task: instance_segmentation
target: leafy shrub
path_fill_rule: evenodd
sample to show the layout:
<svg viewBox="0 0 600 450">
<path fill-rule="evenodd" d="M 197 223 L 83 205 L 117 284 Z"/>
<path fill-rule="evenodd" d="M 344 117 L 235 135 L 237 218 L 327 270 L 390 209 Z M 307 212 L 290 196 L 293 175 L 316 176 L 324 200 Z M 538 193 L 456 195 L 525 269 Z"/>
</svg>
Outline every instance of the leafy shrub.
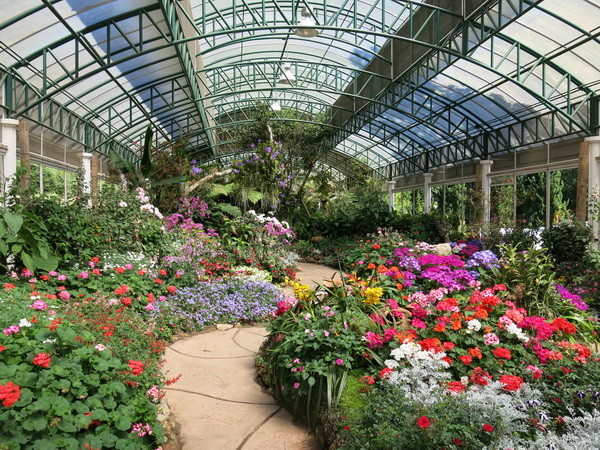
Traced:
<svg viewBox="0 0 600 450">
<path fill-rule="evenodd" d="M 572 221 L 563 221 L 543 231 L 542 236 L 544 247 L 546 247 L 554 262 L 558 266 L 568 275 L 574 274 L 584 269 L 588 261 L 588 250 L 593 239 L 591 231 L 586 225 L 576 220 Z"/>
<path fill-rule="evenodd" d="M 35 272 L 39 270 L 52 270 L 57 267 L 58 259 L 53 253 L 49 245 L 50 239 L 49 231 L 40 218 L 33 214 L 24 210 L 23 205 L 16 205 L 9 208 L 0 208 L 0 266 L 7 270 L 26 268 L 31 271 Z"/>
<path fill-rule="evenodd" d="M 409 214 L 397 216 L 389 225 L 399 232 L 408 239 L 421 242 L 436 243 L 447 242 L 449 239 L 449 233 L 451 228 L 451 224 L 448 217 L 445 217 L 436 212 L 431 213 Z"/>
<path fill-rule="evenodd" d="M 8 293 L 3 300 L 0 327 L 5 330 L 0 335 L 0 392 L 4 401 L 0 411 L 1 449 L 34 448 L 117 448 L 146 449 L 163 441 L 162 427 L 157 421 L 158 401 L 163 380 L 158 367 L 163 349 L 162 344 L 156 345 L 152 333 L 148 333 L 149 323 L 134 313 L 130 313 L 107 299 L 100 297 L 79 302 L 65 303 L 43 289 L 44 285 L 29 287 L 29 292 L 4 284 Z M 43 294 L 50 304 L 40 298 Z"/>
</svg>

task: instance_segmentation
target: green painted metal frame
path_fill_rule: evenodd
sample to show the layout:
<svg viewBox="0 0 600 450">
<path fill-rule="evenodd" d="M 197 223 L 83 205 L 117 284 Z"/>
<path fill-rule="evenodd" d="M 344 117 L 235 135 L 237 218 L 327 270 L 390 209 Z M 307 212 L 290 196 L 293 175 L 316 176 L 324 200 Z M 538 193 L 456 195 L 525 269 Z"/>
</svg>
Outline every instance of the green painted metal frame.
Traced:
<svg viewBox="0 0 600 450">
<path fill-rule="evenodd" d="M 540 55 L 501 34 L 502 29 L 531 8 L 539 7 L 541 0 L 500 0 L 496 2 L 483 2 L 467 20 L 457 12 L 412 1 L 375 0 L 366 14 L 357 13 L 357 0 L 344 0 L 354 13 L 348 15 L 343 8 L 332 8 L 328 1 L 272 0 L 234 0 L 232 7 L 218 9 L 216 0 L 203 0 L 200 6 L 205 13 L 212 6 L 214 13 L 202 15 L 194 22 L 175 0 L 162 0 L 158 4 L 123 14 L 75 33 L 53 7 L 59 0 L 43 0 L 44 4 L 35 10 L 48 9 L 73 34 L 22 58 L 0 77 L 9 116 L 24 115 L 96 151 L 102 151 L 111 139 L 121 138 L 124 155 L 149 121 L 167 139 L 176 133 L 176 125 L 186 121 L 201 153 L 211 148 L 213 153 L 222 142 L 216 142 L 212 132 L 248 119 L 245 113 L 236 111 L 245 94 L 267 91 L 295 92 L 299 88 L 312 98 L 317 91 L 358 100 L 362 106 L 357 111 L 334 103 L 325 114 L 327 102 L 308 101 L 301 112 L 332 117 L 330 126 L 337 130 L 334 140 L 341 145 L 356 132 L 373 143 L 353 156 L 367 159 L 374 169 L 390 178 L 406 171 L 421 171 L 456 160 L 468 160 L 563 135 L 591 135 L 598 126 L 598 100 L 593 92 L 570 74 L 559 69 L 552 61 L 558 54 Z M 303 61 L 301 52 L 288 59 L 283 51 L 279 59 L 227 63 L 226 57 L 204 70 L 195 71 L 192 59 L 243 42 L 266 38 L 263 33 L 272 32 L 270 39 L 280 39 L 288 34 L 297 22 L 296 10 L 308 4 L 316 10 L 315 18 L 322 31 L 334 34 L 330 45 L 339 46 L 374 44 L 374 52 L 385 49 L 378 39 L 410 44 L 427 50 L 421 59 L 399 74 L 383 74 L 366 68 L 354 69 L 329 63 L 318 65 Z M 396 109 L 400 101 L 415 98 L 414 93 L 446 68 L 461 59 L 491 71 L 500 80 L 476 91 L 472 96 L 481 96 L 508 81 L 536 98 L 546 109 L 540 114 L 524 118 L 506 111 L 513 123 L 506 126 L 487 127 L 469 116 L 460 106 L 471 97 L 447 102 L 445 109 L 436 109 L 433 104 L 411 102 L 411 111 Z M 100 73 L 107 73 L 117 86 L 119 77 L 110 75 L 109 69 L 139 56 L 149 54 L 173 46 L 182 69 L 181 76 L 172 76 L 141 87 L 137 93 L 149 92 L 150 111 L 131 93 L 124 91 L 82 117 L 67 110 L 71 104 L 86 109 L 77 98 L 71 98 L 67 105 L 60 105 L 52 98 L 59 93 L 69 94 L 68 88 L 84 79 Z M 377 118 L 389 108 L 395 109 L 436 133 L 444 133 L 451 144 L 441 147 L 401 139 L 408 129 L 392 129 Z M 89 33 L 102 31 L 110 43 L 111 32 L 119 34 L 129 45 L 100 56 L 85 36 Z M 66 67 L 52 50 L 72 41 L 78 55 L 83 48 L 94 58 L 90 64 L 83 64 L 77 58 L 74 67 Z M 275 87 L 282 60 L 294 63 L 298 80 L 315 87 L 282 89 Z M 36 88 L 17 75 L 17 70 L 37 58 L 42 58 L 41 89 Z M 141 25 L 135 41 L 119 28 L 119 21 L 137 18 Z M 388 22 L 385 10 L 390 3 L 403 3 L 408 19 L 403 23 L 400 15 Z M 187 44 L 197 38 L 213 45 L 196 55 L 189 54 Z M 176 96 L 184 96 L 187 106 L 181 107 L 175 116 L 159 121 L 155 117 L 168 116 Z M 486 42 L 490 45 L 490 61 L 477 61 L 472 54 Z M 398 140 L 394 161 L 387 160 L 374 150 L 393 145 Z M 184 36 L 180 22 L 183 17 L 201 36 Z M 566 52 L 585 41 L 598 39 L 598 35 L 580 30 L 584 37 L 562 52 Z M 501 64 L 509 58 L 515 58 L 516 69 L 508 74 L 501 71 Z M 494 43 L 498 39 L 510 44 L 505 54 L 497 54 Z M 47 72 L 50 65 L 63 71 L 58 78 L 50 79 Z M 558 83 L 551 84 L 546 74 L 551 71 L 562 73 Z M 160 9 L 169 29 L 164 29 L 153 16 Z M 426 11 L 426 20 L 418 23 L 412 19 L 416 11 Z M 541 80 L 538 91 L 526 84 L 531 76 Z M 564 85 L 568 97 L 557 103 L 555 95 Z M 456 24 L 447 34 L 440 24 L 446 19 Z M 392 64 L 382 53 L 374 58 L 381 64 Z M 211 124 L 211 120 L 236 118 L 236 122 Z M 464 132 L 453 137 L 450 127 L 455 125 Z M 284 99 L 288 104 L 301 103 L 298 96 Z M 205 105 L 207 101 L 215 102 L 207 108 L 219 112 L 210 116 Z M 334 118 L 347 115 L 348 119 L 337 125 Z M 354 43 L 344 39 L 345 33 L 353 33 Z M 232 37 L 228 42 L 216 43 L 223 36 Z M 203 82 L 201 75 L 216 80 L 211 83 Z M 202 95 L 202 89 L 212 89 L 211 95 Z M 434 36 L 427 41 L 419 40 L 424 35 Z M 375 137 L 380 133 L 387 134 L 384 140 Z M 130 118 L 123 114 L 123 109 L 130 110 Z M 19 21 L 18 16 L 3 26 Z M 359 79 L 368 81 L 357 88 Z M 450 122 L 454 113 L 459 122 Z"/>
</svg>

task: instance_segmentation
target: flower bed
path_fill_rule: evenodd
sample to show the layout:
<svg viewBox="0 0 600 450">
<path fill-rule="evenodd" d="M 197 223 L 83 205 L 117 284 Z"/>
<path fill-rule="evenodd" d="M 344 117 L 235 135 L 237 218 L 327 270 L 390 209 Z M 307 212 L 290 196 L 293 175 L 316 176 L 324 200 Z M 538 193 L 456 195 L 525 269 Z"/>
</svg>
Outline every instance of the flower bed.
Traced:
<svg viewBox="0 0 600 450">
<path fill-rule="evenodd" d="M 516 287 L 492 283 L 495 276 L 522 268 L 491 253 L 474 248 L 463 255 L 432 255 L 432 246 L 396 247 L 391 254 L 383 254 L 381 244 L 373 243 L 354 265 L 357 272 L 332 287 L 310 291 L 307 286 L 294 283 L 297 302 L 281 303 L 261 357 L 269 372 L 268 382 L 276 396 L 315 425 L 320 419 L 331 432 L 330 440 L 347 448 L 541 448 L 549 442 L 576 442 L 586 448 L 598 448 L 593 432 L 600 423 L 597 410 L 600 363 L 589 342 L 596 340 L 597 321 L 580 301 L 548 282 L 544 307 L 568 314 L 564 316 L 544 317 L 528 313 Z M 349 394 L 345 387 L 357 385 L 347 379 L 362 380 L 362 390 Z"/>
</svg>

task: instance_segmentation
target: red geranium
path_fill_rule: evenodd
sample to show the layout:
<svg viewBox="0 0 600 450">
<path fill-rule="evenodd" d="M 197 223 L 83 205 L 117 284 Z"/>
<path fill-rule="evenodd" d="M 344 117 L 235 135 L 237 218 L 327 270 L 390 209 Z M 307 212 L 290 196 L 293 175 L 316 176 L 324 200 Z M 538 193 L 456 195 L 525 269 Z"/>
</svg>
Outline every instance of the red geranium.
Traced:
<svg viewBox="0 0 600 450">
<path fill-rule="evenodd" d="M 426 416 L 422 416 L 417 419 L 417 425 L 422 429 L 427 429 L 431 424 L 430 419 Z"/>
<path fill-rule="evenodd" d="M 0 399 L 5 407 L 9 407 L 19 400 L 20 396 L 20 387 L 12 382 L 9 382 L 5 385 L 0 385 Z"/>
<path fill-rule="evenodd" d="M 489 424 L 485 424 L 483 427 L 484 431 L 489 432 L 490 432 L 494 431 L 494 427 L 493 426 Z"/>
<path fill-rule="evenodd" d="M 508 391 L 517 391 L 521 386 L 524 382 L 524 380 L 518 376 L 508 375 L 502 375 L 499 381 L 504 385 L 503 388 Z"/>
<path fill-rule="evenodd" d="M 511 358 L 511 354 L 510 350 L 502 347 L 497 347 L 494 351 L 493 353 L 496 357 L 505 359 L 510 360 Z"/>
<path fill-rule="evenodd" d="M 51 358 L 49 354 L 45 353 L 39 353 L 34 357 L 33 362 L 33 364 L 38 365 L 42 367 L 47 368 L 50 366 Z"/>
<path fill-rule="evenodd" d="M 468 355 L 462 355 L 458 357 L 464 363 L 462 364 L 467 365 L 471 363 L 472 361 L 472 356 Z"/>
<path fill-rule="evenodd" d="M 136 360 L 129 360 L 129 366 L 132 370 L 132 374 L 135 376 L 139 376 L 143 373 L 145 364 L 140 361 Z"/>
<path fill-rule="evenodd" d="M 167 287 L 167 291 L 171 294 L 174 294 L 176 291 L 177 289 L 178 288 L 172 285 L 171 285 Z"/>
</svg>

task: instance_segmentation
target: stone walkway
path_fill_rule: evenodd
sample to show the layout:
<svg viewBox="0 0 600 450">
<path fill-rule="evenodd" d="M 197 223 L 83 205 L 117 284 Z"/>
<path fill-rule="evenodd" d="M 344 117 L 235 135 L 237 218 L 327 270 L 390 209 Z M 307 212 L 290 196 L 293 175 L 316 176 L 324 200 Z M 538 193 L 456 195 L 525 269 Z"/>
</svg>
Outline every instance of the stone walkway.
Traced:
<svg viewBox="0 0 600 450">
<path fill-rule="evenodd" d="M 183 374 L 178 382 L 166 388 L 166 399 L 175 420 L 180 426 L 181 450 L 320 450 L 324 447 L 304 428 L 295 422 L 289 413 L 276 404 L 271 396 L 264 392 L 254 380 L 254 357 L 267 333 L 263 327 L 254 326 L 250 327 L 237 326 L 229 329 L 212 329 L 173 344 L 166 350 L 164 371 L 168 379 Z M 321 282 L 332 277 L 337 271 L 325 266 L 305 263 L 300 265 L 301 270 L 298 275 L 304 283 L 314 286 L 314 282 Z"/>
</svg>

